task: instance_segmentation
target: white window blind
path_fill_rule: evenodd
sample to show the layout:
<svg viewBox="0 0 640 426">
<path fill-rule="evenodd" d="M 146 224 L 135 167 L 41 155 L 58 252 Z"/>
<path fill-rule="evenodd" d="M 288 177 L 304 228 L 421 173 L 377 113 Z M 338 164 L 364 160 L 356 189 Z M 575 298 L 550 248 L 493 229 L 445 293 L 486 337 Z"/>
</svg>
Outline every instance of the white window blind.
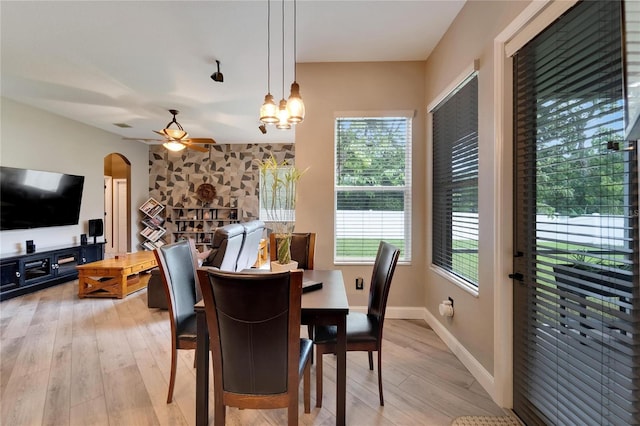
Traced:
<svg viewBox="0 0 640 426">
<path fill-rule="evenodd" d="M 478 92 L 477 73 L 474 72 L 433 110 L 433 163 L 432 264 L 461 279 L 472 288 L 477 288 L 478 284 Z"/>
<path fill-rule="evenodd" d="M 379 242 L 383 239 L 401 249 L 400 262 L 411 261 L 411 128 L 412 121 L 410 116 L 385 116 L 381 117 L 336 117 L 335 128 L 335 230 L 334 261 L 347 263 L 374 262 Z"/>
<path fill-rule="evenodd" d="M 591 425 L 638 425 L 640 409 L 640 357 L 639 320 L 640 304 L 638 258 L 638 161 L 636 144 L 624 141 L 624 95 L 621 2 L 584 2 L 578 4 L 518 51 L 513 59 L 514 107 L 515 248 L 514 269 L 521 276 L 514 286 L 514 409 L 526 424 Z"/>
</svg>

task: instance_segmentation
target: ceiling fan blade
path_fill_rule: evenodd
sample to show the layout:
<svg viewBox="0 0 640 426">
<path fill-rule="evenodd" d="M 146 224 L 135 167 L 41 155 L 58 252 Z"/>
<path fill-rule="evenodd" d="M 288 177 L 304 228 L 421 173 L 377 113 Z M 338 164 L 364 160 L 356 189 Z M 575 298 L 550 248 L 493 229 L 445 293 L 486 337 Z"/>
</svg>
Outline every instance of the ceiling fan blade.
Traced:
<svg viewBox="0 0 640 426">
<path fill-rule="evenodd" d="M 208 152 L 208 149 L 197 145 L 189 144 L 185 144 L 187 148 L 195 150 L 201 152 Z"/>
<path fill-rule="evenodd" d="M 140 138 L 136 138 L 124 137 L 121 139 L 126 140 L 132 140 L 146 142 L 164 142 L 167 140 L 162 139 L 158 139 Z"/>
<path fill-rule="evenodd" d="M 189 138 L 189 140 L 191 143 L 202 144 L 216 144 L 216 142 L 214 139 L 210 138 Z"/>
</svg>

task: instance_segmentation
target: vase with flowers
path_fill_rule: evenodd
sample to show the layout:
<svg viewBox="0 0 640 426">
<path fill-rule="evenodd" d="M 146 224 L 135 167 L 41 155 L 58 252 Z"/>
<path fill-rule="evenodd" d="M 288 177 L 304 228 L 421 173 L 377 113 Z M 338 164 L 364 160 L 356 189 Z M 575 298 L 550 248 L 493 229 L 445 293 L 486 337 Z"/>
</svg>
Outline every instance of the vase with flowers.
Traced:
<svg viewBox="0 0 640 426">
<path fill-rule="evenodd" d="M 291 260 L 290 244 L 295 225 L 295 211 L 297 196 L 297 185 L 300 179 L 307 169 L 301 171 L 286 160 L 279 162 L 272 153 L 267 159 L 257 161 L 260 174 L 260 201 L 262 209 L 266 216 L 265 221 L 276 235 L 277 247 L 269 248 L 277 251 L 276 261 L 271 264 L 271 271 L 297 269 L 297 262 Z"/>
</svg>

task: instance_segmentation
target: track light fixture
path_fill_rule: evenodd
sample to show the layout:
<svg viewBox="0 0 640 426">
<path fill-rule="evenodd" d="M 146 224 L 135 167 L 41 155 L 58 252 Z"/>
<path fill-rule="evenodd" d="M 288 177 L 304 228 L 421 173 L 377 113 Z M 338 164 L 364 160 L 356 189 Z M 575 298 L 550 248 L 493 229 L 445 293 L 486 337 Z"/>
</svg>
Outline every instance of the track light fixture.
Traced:
<svg viewBox="0 0 640 426">
<path fill-rule="evenodd" d="M 218 60 L 216 60 L 217 66 L 217 71 L 212 74 L 211 77 L 212 80 L 218 82 L 224 82 L 223 75 L 220 71 L 220 61 Z"/>
</svg>

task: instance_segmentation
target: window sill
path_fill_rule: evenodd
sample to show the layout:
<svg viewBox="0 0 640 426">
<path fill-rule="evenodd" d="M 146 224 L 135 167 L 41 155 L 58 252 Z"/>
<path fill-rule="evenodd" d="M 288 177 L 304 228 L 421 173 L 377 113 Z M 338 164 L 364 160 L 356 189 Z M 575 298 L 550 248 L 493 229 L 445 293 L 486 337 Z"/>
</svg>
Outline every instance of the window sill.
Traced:
<svg viewBox="0 0 640 426">
<path fill-rule="evenodd" d="M 431 265 L 430 269 L 434 272 L 455 285 L 459 287 L 473 296 L 477 298 L 479 295 L 478 287 L 473 286 L 466 281 L 443 269 L 437 266 Z"/>
</svg>

